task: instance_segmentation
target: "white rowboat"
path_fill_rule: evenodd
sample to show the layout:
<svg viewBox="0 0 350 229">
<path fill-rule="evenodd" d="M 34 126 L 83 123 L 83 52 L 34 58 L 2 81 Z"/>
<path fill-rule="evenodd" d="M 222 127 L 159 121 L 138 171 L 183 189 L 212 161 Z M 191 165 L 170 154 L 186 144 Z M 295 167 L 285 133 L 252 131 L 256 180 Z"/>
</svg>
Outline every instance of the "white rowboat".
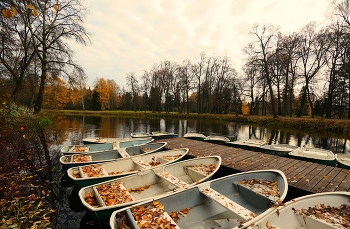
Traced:
<svg viewBox="0 0 350 229">
<path fill-rule="evenodd" d="M 333 152 L 332 151 L 319 148 L 300 147 L 300 148 L 294 150 L 287 154 L 291 157 L 295 159 L 303 160 L 316 163 L 327 165 L 332 165 L 335 161 L 335 156 Z"/>
<path fill-rule="evenodd" d="M 131 205 L 144 201 L 151 200 L 158 197 L 165 196 L 196 185 L 202 182 L 209 180 L 218 170 L 221 164 L 221 157 L 217 156 L 209 156 L 207 157 L 191 159 L 151 169 L 131 175 L 111 180 L 107 182 L 100 183 L 82 188 L 79 192 L 79 196 L 88 213 L 95 222 L 100 224 L 108 221 L 113 211 Z"/>
<path fill-rule="evenodd" d="M 260 170 L 235 174 L 209 181 L 173 194 L 168 195 L 115 211 L 110 218 L 110 226 L 112 229 L 119 228 L 126 228 L 137 229 L 139 225 L 148 224 L 152 228 L 152 222 L 161 223 L 160 228 L 165 228 L 171 224 L 172 228 L 181 229 L 190 229 L 209 228 L 213 229 L 232 228 L 236 229 L 248 227 L 254 219 L 258 219 L 275 210 L 271 206 L 277 206 L 283 201 L 286 196 L 288 188 L 287 180 L 284 174 L 278 170 Z M 165 220 L 158 221 L 161 217 Z"/>
<path fill-rule="evenodd" d="M 76 167 L 73 167 L 67 170 L 67 174 L 77 187 L 80 188 L 120 177 L 137 173 L 144 170 L 157 167 L 162 166 L 176 162 L 182 160 L 186 156 L 188 152 L 188 148 L 181 148 L 183 149 L 178 149 L 162 151 L 144 155 L 125 158 L 120 159 L 108 162 Z"/>
</svg>

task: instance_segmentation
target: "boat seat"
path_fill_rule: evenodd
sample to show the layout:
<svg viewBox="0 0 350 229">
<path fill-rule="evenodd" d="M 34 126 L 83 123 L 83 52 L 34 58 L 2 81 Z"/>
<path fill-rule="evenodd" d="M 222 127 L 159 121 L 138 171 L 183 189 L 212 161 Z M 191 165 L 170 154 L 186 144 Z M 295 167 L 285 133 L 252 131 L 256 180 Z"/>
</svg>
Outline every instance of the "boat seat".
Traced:
<svg viewBox="0 0 350 229">
<path fill-rule="evenodd" d="M 251 219 L 255 217 L 256 214 L 242 206 L 223 195 L 213 189 L 209 188 L 210 187 L 206 187 L 202 189 L 199 191 L 208 197 L 214 200 L 218 203 L 232 211 L 238 215 L 241 219 L 246 221 Z"/>
<path fill-rule="evenodd" d="M 317 218 L 312 215 L 306 215 L 295 213 L 294 213 L 300 224 L 302 229 L 304 228 L 308 228 L 312 227 L 313 228 L 332 229 L 341 228 L 340 224 L 334 222 L 339 222 L 339 219 L 336 219 L 330 216 L 326 216 L 327 219 L 333 219 L 334 221 L 333 223 L 329 223 L 324 220 L 320 219 Z"/>
<path fill-rule="evenodd" d="M 130 155 L 126 152 L 125 148 L 122 148 L 118 149 L 119 154 L 124 158 L 130 157 Z"/>
<path fill-rule="evenodd" d="M 160 173 L 156 173 L 157 175 L 173 184 L 176 186 L 183 188 L 185 188 L 189 186 L 189 184 L 170 174 L 166 172 L 162 172 Z"/>
<path fill-rule="evenodd" d="M 149 165 L 148 162 L 140 160 L 136 161 L 135 159 L 132 159 L 134 163 L 142 167 L 142 169 L 150 169 L 151 167 L 150 163 Z"/>
</svg>

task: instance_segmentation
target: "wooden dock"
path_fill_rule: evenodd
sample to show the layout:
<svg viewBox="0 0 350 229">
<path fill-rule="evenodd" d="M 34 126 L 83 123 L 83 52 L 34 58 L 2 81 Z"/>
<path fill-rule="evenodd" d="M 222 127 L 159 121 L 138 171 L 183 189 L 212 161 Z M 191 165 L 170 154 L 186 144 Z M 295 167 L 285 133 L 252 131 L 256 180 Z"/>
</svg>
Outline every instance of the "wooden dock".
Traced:
<svg viewBox="0 0 350 229">
<path fill-rule="evenodd" d="M 189 148 L 189 155 L 193 157 L 215 155 L 220 155 L 222 158 L 221 175 L 226 175 L 238 172 L 243 172 L 255 170 L 272 169 L 277 169 L 283 171 L 288 180 L 289 189 L 295 194 L 295 197 L 307 194 L 334 191 L 349 191 L 350 187 L 350 170 L 342 169 L 337 167 L 308 162 L 284 157 L 246 150 L 223 145 L 215 144 L 201 141 L 197 141 L 184 138 L 173 138 L 171 139 L 165 139 L 168 143 L 167 147 L 171 149 L 178 148 Z"/>
</svg>

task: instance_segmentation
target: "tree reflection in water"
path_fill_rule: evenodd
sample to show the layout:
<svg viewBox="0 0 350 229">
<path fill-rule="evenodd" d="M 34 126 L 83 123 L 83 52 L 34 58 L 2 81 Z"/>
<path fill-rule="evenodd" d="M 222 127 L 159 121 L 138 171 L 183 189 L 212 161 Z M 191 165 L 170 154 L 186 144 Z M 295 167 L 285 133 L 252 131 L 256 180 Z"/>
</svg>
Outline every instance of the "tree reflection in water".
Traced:
<svg viewBox="0 0 350 229">
<path fill-rule="evenodd" d="M 59 161 L 61 154 L 55 139 L 55 131 L 51 129 L 43 129 L 37 124 L 31 122 L 34 120 L 22 119 L 11 117 L 0 117 L 2 126 L 0 129 L 0 145 L 2 158 L 0 168 L 0 198 L 5 200 L 8 204 L 12 200 L 17 199 L 33 201 L 36 207 L 41 201 L 43 204 L 41 215 L 46 215 L 50 216 L 48 228 L 70 229 L 83 228 L 108 228 L 107 225 L 99 226 L 93 225 L 85 214 L 85 211 L 77 197 L 77 193 L 70 184 L 69 180 L 65 180 L 65 171 L 62 171 Z M 29 228 L 33 222 L 28 219 L 24 228 Z"/>
</svg>

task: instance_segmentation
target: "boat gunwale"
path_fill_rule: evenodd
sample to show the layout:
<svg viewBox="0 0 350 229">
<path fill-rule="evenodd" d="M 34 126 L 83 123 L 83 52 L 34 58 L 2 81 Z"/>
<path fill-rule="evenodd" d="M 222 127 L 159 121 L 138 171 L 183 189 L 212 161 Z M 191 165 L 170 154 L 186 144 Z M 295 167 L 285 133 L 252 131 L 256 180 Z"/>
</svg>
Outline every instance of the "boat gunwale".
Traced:
<svg viewBox="0 0 350 229">
<path fill-rule="evenodd" d="M 318 148 L 310 148 L 300 147 L 288 153 L 289 156 L 300 158 L 312 159 L 316 160 L 325 161 L 330 161 L 330 162 L 335 160 L 335 155 L 332 151 L 324 149 Z M 304 154 L 304 151 L 308 151 L 311 152 L 313 151 L 317 153 L 325 154 L 327 156 L 325 157 L 319 157 L 317 156 L 319 155 L 315 154 L 316 157 L 312 157 L 312 155 Z M 295 153 L 297 153 L 297 151 L 300 151 L 299 155 Z"/>
</svg>

